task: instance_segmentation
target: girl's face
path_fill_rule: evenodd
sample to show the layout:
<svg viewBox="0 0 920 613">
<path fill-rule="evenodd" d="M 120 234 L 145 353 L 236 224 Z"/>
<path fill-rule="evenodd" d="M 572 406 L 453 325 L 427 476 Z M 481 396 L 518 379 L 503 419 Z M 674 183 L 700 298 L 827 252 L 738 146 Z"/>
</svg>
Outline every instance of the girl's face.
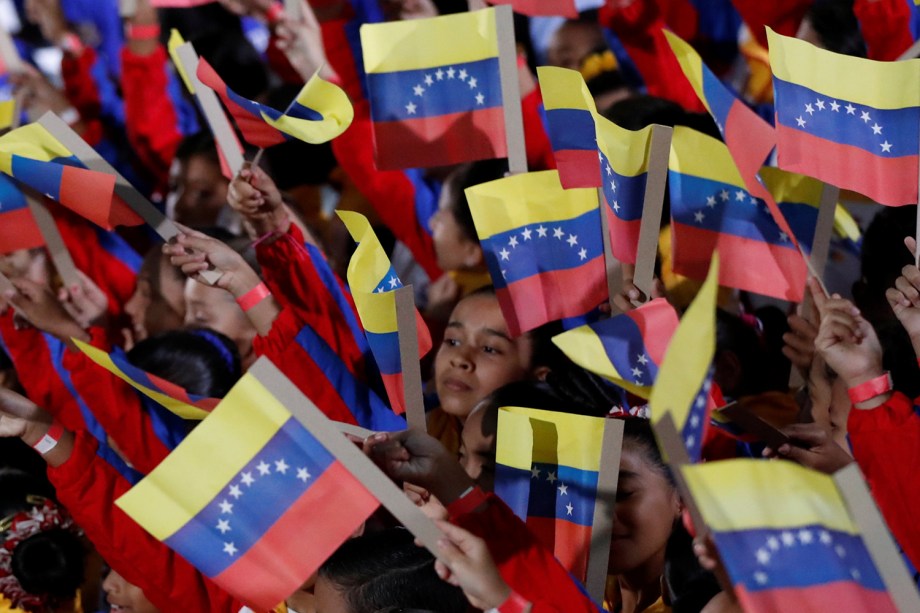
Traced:
<svg viewBox="0 0 920 613">
<path fill-rule="evenodd" d="M 483 263 L 483 256 L 481 247 L 478 241 L 471 240 L 467 237 L 450 208 L 449 194 L 453 191 L 445 187 L 442 191 L 438 210 L 430 220 L 430 226 L 438 265 L 441 270 L 448 271 L 469 270 L 481 267 Z"/>
<path fill-rule="evenodd" d="M 247 368 L 254 360 L 253 341 L 257 333 L 255 328 L 229 292 L 216 287 L 207 286 L 192 279 L 188 279 L 185 286 L 185 301 L 186 307 L 185 324 L 205 327 L 224 334 L 236 344 L 242 359 L 243 369 Z"/>
<path fill-rule="evenodd" d="M 178 278 L 166 257 L 157 257 L 154 262 L 149 263 L 149 267 L 158 266 L 159 270 L 153 276 L 146 261 L 138 276 L 135 290 L 131 297 L 125 304 L 125 311 L 131 319 L 135 342 L 162 332 L 179 329 L 183 324 L 185 311 L 184 292 L 184 282 Z"/>
<path fill-rule="evenodd" d="M 616 575 L 627 573 L 657 560 L 661 566 L 659 574 L 664 572 L 664 551 L 675 521 L 678 517 L 681 509 L 679 496 L 667 479 L 653 463 L 647 459 L 642 451 L 633 447 L 626 441 L 622 453 L 616 498 L 608 573 Z"/>
<path fill-rule="evenodd" d="M 525 335 L 512 340 L 496 298 L 490 295 L 474 295 L 461 300 L 452 313 L 440 348 L 435 358 L 435 383 L 442 409 L 449 414 L 465 419 L 479 401 L 498 388 L 508 383 L 525 379 L 529 373 L 533 350 L 531 338 Z"/>
<path fill-rule="evenodd" d="M 140 588 L 126 581 L 116 571 L 112 570 L 103 582 L 102 587 L 104 591 L 112 613 L 159 613 L 158 609 L 147 599 Z"/>
<path fill-rule="evenodd" d="M 343 593 L 327 578 L 321 576 L 317 578 L 314 590 L 314 599 L 316 613 L 351 613 L 351 609 Z"/>
</svg>

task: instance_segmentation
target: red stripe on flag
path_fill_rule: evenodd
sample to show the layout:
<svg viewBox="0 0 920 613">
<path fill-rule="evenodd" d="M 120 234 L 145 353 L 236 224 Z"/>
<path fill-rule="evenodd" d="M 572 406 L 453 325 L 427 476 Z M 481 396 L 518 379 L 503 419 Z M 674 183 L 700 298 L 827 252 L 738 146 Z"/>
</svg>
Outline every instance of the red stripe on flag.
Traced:
<svg viewBox="0 0 920 613">
<path fill-rule="evenodd" d="M 503 109 L 499 106 L 474 111 L 399 121 L 383 122 L 374 122 L 376 161 L 379 169 L 387 170 L 448 165 L 477 160 L 506 157 L 507 151 Z"/>
<path fill-rule="evenodd" d="M 522 279 L 496 291 L 505 318 L 512 336 L 517 336 L 550 321 L 582 315 L 591 311 L 607 298 L 604 256 L 598 256 L 573 269 L 548 271 Z"/>
<path fill-rule="evenodd" d="M 565 568 L 582 582 L 586 576 L 587 560 L 590 548 L 591 526 L 583 526 L 559 519 L 538 517 L 528 517 L 526 523 L 528 528 L 544 546 L 553 551 L 554 555 Z"/>
<path fill-rule="evenodd" d="M 799 130 L 778 124 L 777 128 L 778 154 L 778 165 L 782 169 L 812 176 L 841 188 L 853 190 L 871 198 L 884 205 L 897 206 L 916 203 L 918 199 L 918 166 L 920 159 L 917 155 L 885 158 L 854 146 L 841 144 L 815 136 Z"/>
<path fill-rule="evenodd" d="M 95 224 L 109 230 L 119 225 L 134 226 L 144 224 L 143 220 L 120 199 L 115 199 L 113 194 L 115 179 L 114 175 L 64 165 L 61 178 L 60 195 L 60 202 Z"/>
<path fill-rule="evenodd" d="M 772 126 L 760 117 L 740 100 L 735 99 L 728 113 L 724 132 L 726 145 L 729 150 L 742 177 L 750 191 L 749 181 L 756 181 L 755 176 L 767 159 L 775 145 L 776 139 Z"/>
<path fill-rule="evenodd" d="M 866 589 L 852 582 L 834 582 L 802 588 L 779 588 L 757 591 L 749 591 L 742 585 L 735 585 L 735 592 L 744 610 L 757 612 L 794 611 L 798 613 L 854 612 L 895 613 L 897 609 L 888 593 Z"/>
<path fill-rule="evenodd" d="M 394 374 L 380 374 L 392 408 L 394 412 L 401 415 L 405 412 L 403 381 L 403 375 L 401 372 Z"/>
<path fill-rule="evenodd" d="M 637 254 L 641 223 L 641 219 L 629 221 L 620 218 L 605 204 L 605 206 L 611 243 L 611 250 L 614 257 L 622 263 L 635 264 L 637 259 Z"/>
<path fill-rule="evenodd" d="M 487 0 L 490 5 L 501 5 L 506 4 L 511 5 L 514 12 L 524 15 L 533 16 L 560 16 L 572 19 L 578 18 L 579 13 L 573 0 L 558 0 L 554 1 L 540 0 Z"/>
<path fill-rule="evenodd" d="M 337 460 L 327 468 L 306 491 L 262 536 L 259 540 L 234 563 L 212 579 L 223 588 L 258 610 L 268 610 L 277 605 L 301 586 L 319 567 L 378 507 L 379 503 Z"/>
<path fill-rule="evenodd" d="M 601 186 L 600 167 L 597 150 L 560 150 L 553 153 L 559 172 L 561 183 L 564 189 L 579 188 L 595 188 Z"/>
<path fill-rule="evenodd" d="M 807 272 L 804 260 L 796 250 L 729 234 L 715 232 L 677 223 L 672 223 L 673 243 L 673 271 L 694 279 L 704 279 L 708 271 L 713 250 L 718 247 L 721 257 L 719 285 L 745 290 L 798 303 L 802 299 Z"/>
<path fill-rule="evenodd" d="M 5 212 L 0 212 L 0 254 L 6 254 L 18 250 L 44 246 L 45 242 L 29 208 L 24 207 Z"/>
</svg>

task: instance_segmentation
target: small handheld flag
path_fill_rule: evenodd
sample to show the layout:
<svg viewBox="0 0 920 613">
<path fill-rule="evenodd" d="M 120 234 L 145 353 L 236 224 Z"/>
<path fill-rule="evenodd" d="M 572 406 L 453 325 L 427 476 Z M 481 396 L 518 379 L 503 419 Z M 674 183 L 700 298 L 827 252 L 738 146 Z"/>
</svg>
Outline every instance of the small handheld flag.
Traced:
<svg viewBox="0 0 920 613">
<path fill-rule="evenodd" d="M 42 246 L 45 242 L 41 230 L 36 222 L 25 197 L 13 181 L 5 176 L 0 175 L 0 255 L 23 249 L 29 249 Z"/>
</svg>

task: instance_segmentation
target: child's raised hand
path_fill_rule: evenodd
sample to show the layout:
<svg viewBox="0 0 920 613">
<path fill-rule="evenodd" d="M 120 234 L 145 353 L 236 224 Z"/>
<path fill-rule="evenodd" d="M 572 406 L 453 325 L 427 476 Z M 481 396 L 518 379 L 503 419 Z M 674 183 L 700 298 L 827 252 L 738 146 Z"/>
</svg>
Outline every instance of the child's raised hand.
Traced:
<svg viewBox="0 0 920 613">
<path fill-rule="evenodd" d="M 0 437 L 5 438 L 18 437 L 29 446 L 33 446 L 40 441 L 49 430 L 53 422 L 53 416 L 49 413 L 23 396 L 7 389 L 0 388 Z M 65 429 L 60 436 L 58 444 L 51 450 L 43 453 L 45 460 L 53 466 L 58 466 L 69 458 L 73 444 L 73 434 Z"/>
<path fill-rule="evenodd" d="M 58 297 L 64 307 L 77 322 L 84 328 L 98 324 L 104 319 L 108 305 L 108 298 L 101 288 L 81 271 L 77 271 L 81 283 L 59 290 Z"/>
<path fill-rule="evenodd" d="M 179 268 L 187 276 L 201 280 L 198 274 L 210 270 L 218 270 L 222 275 L 213 285 L 226 290 L 238 298 L 260 283 L 259 275 L 248 265 L 240 254 L 221 241 L 180 225 L 181 232 L 174 241 L 163 245 L 163 253 L 170 257 L 171 264 Z"/>
<path fill-rule="evenodd" d="M 508 600 L 512 591 L 499 572 L 484 540 L 464 529 L 443 520 L 436 522 L 446 537 L 438 541 L 438 559 L 435 564 L 435 570 L 444 581 L 461 588 L 472 606 L 482 610 L 496 609 Z"/>
<path fill-rule="evenodd" d="M 844 381 L 848 388 L 853 387 L 883 374 L 882 361 L 882 349 L 875 332 L 870 323 L 862 317 L 858 309 L 849 301 L 835 294 L 830 297 L 825 296 L 817 280 L 809 279 L 809 286 L 821 319 L 818 334 L 815 340 L 815 348 L 821 354 L 825 361 Z"/>
<path fill-rule="evenodd" d="M 283 203 L 281 195 L 274 182 L 264 170 L 247 162 L 237 175 L 232 180 L 228 189 L 228 202 L 233 209 L 245 216 L 264 215 L 282 207 Z"/>
<path fill-rule="evenodd" d="M 88 335 L 85 331 L 58 300 L 47 286 L 23 277 L 11 280 L 18 292 L 7 292 L 4 297 L 15 309 L 18 315 L 23 318 L 36 328 L 53 335 L 66 342 L 72 337 L 88 340 Z"/>
<path fill-rule="evenodd" d="M 916 353 L 920 348 L 920 270 L 914 264 L 905 266 L 902 270 L 902 275 L 897 278 L 894 286 L 886 291 L 886 298 L 894 313 L 910 337 Z M 904 242 L 912 254 L 916 254 L 916 240 L 912 237 L 907 237 Z"/>
</svg>

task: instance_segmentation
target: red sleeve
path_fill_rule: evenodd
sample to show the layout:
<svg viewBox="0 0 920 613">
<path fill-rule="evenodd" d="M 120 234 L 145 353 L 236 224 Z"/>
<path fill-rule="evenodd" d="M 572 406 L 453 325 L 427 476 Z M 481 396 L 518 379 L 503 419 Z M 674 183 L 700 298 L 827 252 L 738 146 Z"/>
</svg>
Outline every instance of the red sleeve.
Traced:
<svg viewBox="0 0 920 613">
<path fill-rule="evenodd" d="M 438 265 L 432 237 L 420 224 L 415 209 L 415 189 L 410 179 L 401 171 L 381 171 L 376 168 L 373 150 L 373 136 L 368 101 L 362 101 L 355 104 L 355 115 L 352 125 L 340 136 L 332 141 L 333 151 L 338 162 L 363 195 L 370 203 L 381 220 L 408 249 L 432 281 L 443 274 Z"/>
<path fill-rule="evenodd" d="M 910 28 L 910 23 L 913 9 L 903 0 L 856 0 L 852 8 L 859 22 L 870 60 L 894 61 L 914 43 Z"/>
<path fill-rule="evenodd" d="M 340 85 L 354 102 L 364 99 L 364 92 L 361 76 L 348 35 L 348 29 L 356 26 L 352 22 L 354 15 L 349 2 L 334 3 L 337 7 L 341 7 L 347 14 L 331 19 L 323 19 L 323 14 L 327 7 L 317 6 L 323 3 L 322 0 L 309 0 L 320 21 L 321 34 L 326 55 L 330 65 L 340 80 Z"/>
<path fill-rule="evenodd" d="M 364 354 L 357 344 L 347 321 L 338 304 L 323 283 L 304 245 L 304 235 L 293 222 L 288 233 L 270 242 L 266 241 L 258 245 L 256 251 L 265 281 L 275 297 L 284 308 L 295 312 L 300 324 L 290 337 L 291 341 L 305 324 L 310 326 L 342 360 L 352 374 L 363 378 L 364 368 Z M 356 319 L 357 312 L 349 296 L 349 305 Z"/>
<path fill-rule="evenodd" d="M 158 191 L 167 193 L 169 169 L 182 138 L 178 125 L 178 118 L 168 91 L 167 52 L 159 45 L 151 55 L 139 55 L 132 53 L 127 45 L 122 50 L 122 85 L 125 108 L 125 119 L 128 139 L 137 155 L 153 177 Z"/>
<path fill-rule="evenodd" d="M 128 581 L 142 589 L 149 600 L 161 611 L 202 611 L 236 613 L 243 605 L 215 585 L 181 557 L 150 535 L 113 503 L 131 487 L 117 472 L 96 454 L 96 441 L 87 433 L 77 433 L 70 459 L 58 467 L 49 467 L 48 474 L 60 501 L 67 507 L 74 519 L 106 561 Z"/>
<path fill-rule="evenodd" d="M 610 28 L 617 35 L 645 82 L 649 94 L 673 101 L 689 111 L 698 112 L 706 112 L 705 108 L 685 76 L 664 35 L 665 22 L 655 2 L 650 1 L 632 2 L 626 7 L 615 7 L 609 2 L 600 9 L 599 16 L 600 23 Z"/>
<path fill-rule="evenodd" d="M 101 112 L 101 102 L 91 71 L 96 59 L 96 52 L 92 47 L 87 45 L 77 57 L 65 52 L 62 61 L 62 76 L 64 83 L 65 94 L 69 101 L 78 111 L 86 129 L 81 136 L 91 145 L 97 145 L 103 138 L 103 126 L 100 118 Z"/>
<path fill-rule="evenodd" d="M 542 100 L 539 89 L 536 88 L 521 99 L 526 151 L 528 166 L 531 171 L 538 170 L 555 169 L 556 165 L 550 142 L 540 110 Z"/>
<path fill-rule="evenodd" d="M 483 495 L 476 490 L 450 505 L 451 521 L 485 540 L 503 578 L 513 591 L 534 604 L 533 613 L 556 611 L 570 613 L 596 613 L 600 610 L 582 591 L 569 574 L 550 552 L 543 547 L 529 531 L 524 523 L 494 494 L 486 494 L 484 503 L 470 512 L 463 508 L 466 499 L 472 496 Z"/>
<path fill-rule="evenodd" d="M 765 26 L 769 26 L 778 33 L 787 36 L 794 37 L 806 12 L 814 0 L 774 0 L 767 2 L 760 0 L 732 0 L 733 4 L 759 44 L 764 48 L 768 47 Z"/>
<path fill-rule="evenodd" d="M 144 474 L 149 474 L 171 451 L 156 435 L 149 414 L 143 405 L 137 392 L 128 384 L 92 361 L 83 352 L 68 350 L 64 356 L 64 366 L 70 372 L 73 385 L 108 436 L 112 438 L 121 453 L 133 468 Z M 106 351 L 110 350 L 103 331 L 97 328 L 91 330 L 92 337 L 91 344 Z"/>
<path fill-rule="evenodd" d="M 848 419 L 848 433 L 853 453 L 870 486 L 873 496 L 894 536 L 915 567 L 920 568 L 920 524 L 915 517 L 920 506 L 920 489 L 905 486 L 914 482 L 920 471 L 920 416 L 915 405 L 902 393 L 896 392 L 885 404 L 870 410 L 851 409 Z"/>
</svg>

